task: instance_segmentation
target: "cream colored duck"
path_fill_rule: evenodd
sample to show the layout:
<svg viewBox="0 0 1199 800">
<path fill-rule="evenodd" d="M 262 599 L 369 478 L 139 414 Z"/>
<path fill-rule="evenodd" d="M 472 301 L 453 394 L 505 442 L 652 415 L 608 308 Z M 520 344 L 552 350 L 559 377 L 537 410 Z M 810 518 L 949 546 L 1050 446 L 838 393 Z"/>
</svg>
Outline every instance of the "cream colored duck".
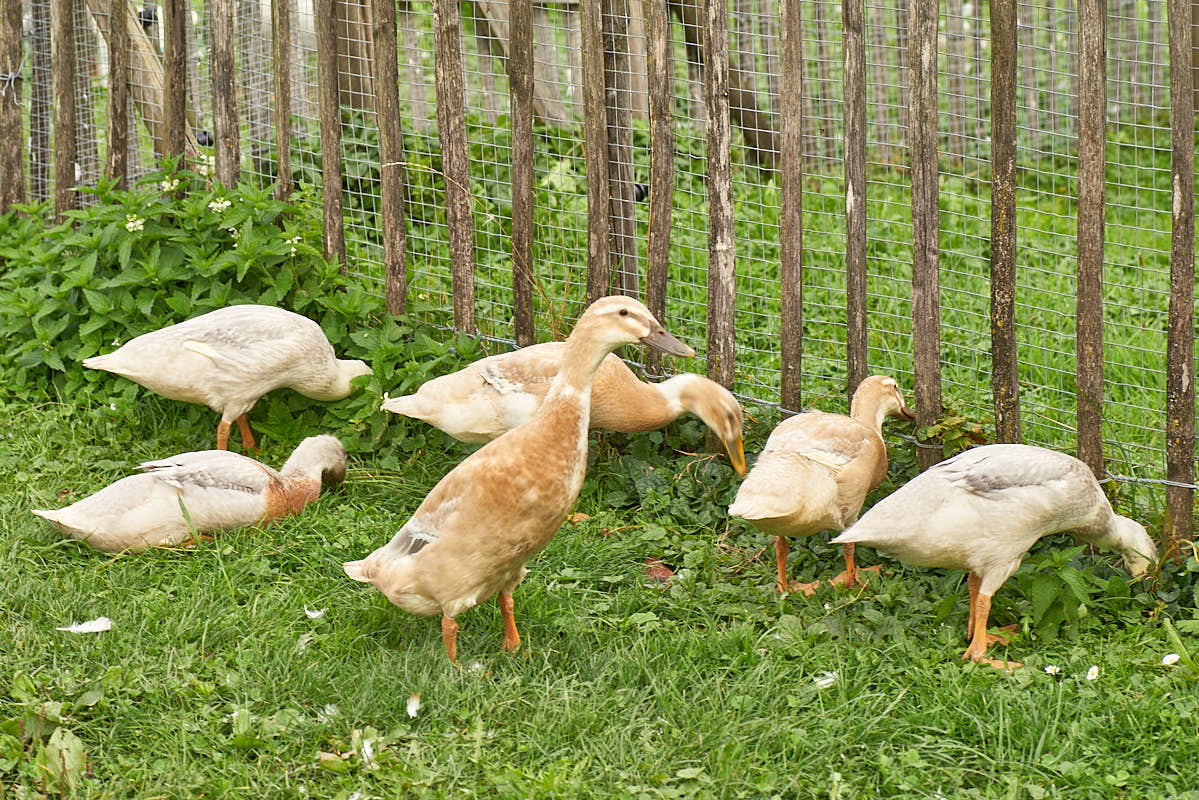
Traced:
<svg viewBox="0 0 1199 800">
<path fill-rule="evenodd" d="M 384 399 L 382 409 L 426 422 L 467 443 L 486 443 L 530 418 L 543 401 L 567 351 L 564 341 L 539 344 L 482 359 L 456 372 L 424 382 L 414 394 Z M 745 474 L 741 407 L 728 389 L 705 377 L 687 372 L 655 384 L 641 381 L 621 359 L 613 354 L 604 358 L 594 380 L 591 395 L 590 427 L 630 433 L 659 429 L 685 413 L 695 413 L 721 440 L 737 473 Z"/>
<path fill-rule="evenodd" d="M 729 514 L 743 519 L 764 532 L 775 535 L 777 586 L 780 593 L 794 589 L 810 593 L 818 583 L 788 583 L 787 574 L 788 538 L 809 536 L 824 530 L 842 531 L 856 520 L 866 496 L 885 477 L 888 461 L 882 430 L 883 421 L 890 416 L 913 419 L 895 379 L 878 375 L 864 379 L 853 394 L 850 416 L 814 411 L 794 415 L 775 428 L 729 509 Z M 852 544 L 844 548 L 845 571 L 832 580 L 834 584 L 855 585 L 857 576 Z"/>
<path fill-rule="evenodd" d="M 119 374 L 167 398 L 206 405 L 222 414 L 217 433 L 217 449 L 225 451 L 232 421 L 237 420 L 245 449 L 256 448 L 246 415 L 261 396 L 276 388 L 288 387 L 312 399 L 328 401 L 342 399 L 351 392 L 350 379 L 372 371 L 362 360 L 339 360 L 317 322 L 281 308 L 256 305 L 240 305 L 224 308 L 134 338 L 114 352 L 85 359 L 83 366 Z"/>
<path fill-rule="evenodd" d="M 217 450 L 190 452 L 139 465 L 146 473 L 128 476 L 70 506 L 56 510 L 33 510 L 34 514 L 45 519 L 62 532 L 105 552 L 138 551 L 149 547 L 179 545 L 193 536 L 193 531 L 203 533 L 251 524 L 261 524 L 298 512 L 318 497 L 322 485 L 340 484 L 346 472 L 346 453 L 340 441 L 331 435 L 308 437 L 297 447 L 279 472 L 240 454 Z"/>
<path fill-rule="evenodd" d="M 638 300 L 617 296 L 598 299 L 583 314 L 565 343 L 562 365 L 539 408 L 523 423 L 471 454 L 436 485 L 392 540 L 361 560 L 343 564 L 346 574 L 354 580 L 373 584 L 394 604 L 416 615 L 442 615 L 442 635 L 449 659 L 456 661 L 457 615 L 497 595 L 504 622 L 503 650 L 513 650 L 521 641 L 514 621 L 512 592 L 527 572 L 525 564 L 551 540 L 568 513 L 582 485 L 586 468 L 591 383 L 605 356 L 619 346 L 638 341 L 677 356 L 692 356 L 694 352 L 669 334 Z"/>
<path fill-rule="evenodd" d="M 1072 456 L 1038 447 L 1012 444 L 996 444 L 968 450 L 925 471 L 870 509 L 860 520 L 832 541 L 845 544 L 863 543 L 911 564 L 969 571 L 970 610 L 967 635 L 971 643 L 962 658 L 982 661 L 990 642 L 987 631 L 992 596 L 1018 567 L 1024 555 L 1040 537 L 1056 532 L 1069 532 L 1082 541 L 1121 552 L 1128 572 L 1139 578 L 1156 558 L 1156 549 L 1145 528 L 1134 520 L 1115 514 L 1089 467 Z"/>
</svg>

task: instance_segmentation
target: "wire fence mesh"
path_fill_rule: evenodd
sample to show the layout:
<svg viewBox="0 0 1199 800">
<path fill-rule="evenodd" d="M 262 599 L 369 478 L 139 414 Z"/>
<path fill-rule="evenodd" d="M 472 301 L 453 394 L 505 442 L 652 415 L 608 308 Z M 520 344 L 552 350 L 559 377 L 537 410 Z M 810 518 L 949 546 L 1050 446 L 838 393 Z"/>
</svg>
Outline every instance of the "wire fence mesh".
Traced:
<svg viewBox="0 0 1199 800">
<path fill-rule="evenodd" d="M 1170 246 L 1170 168 L 1169 93 L 1164 0 L 1110 0 L 1108 10 L 1104 437 L 1113 472 L 1160 477 L 1164 444 L 1165 338 Z M 1074 374 L 1077 63 L 1076 10 L 1071 0 L 1020 1 L 1019 19 L 1017 314 L 1022 411 L 1026 441 L 1064 449 L 1073 448 L 1076 414 Z M 990 34 L 987 2 L 945 0 L 939 36 L 942 375 L 947 405 L 971 418 L 990 419 L 989 266 L 990 202 Z M 736 217 L 738 393 L 753 400 L 777 402 L 779 389 L 779 190 L 761 144 L 778 129 L 779 36 L 777 0 L 734 0 L 730 19 Z M 587 222 L 578 5 L 570 0 L 535 5 L 535 324 L 539 340 L 563 336 L 582 307 L 586 285 Z M 867 237 L 869 366 L 911 384 L 911 216 L 907 144 L 907 6 L 905 0 L 870 0 L 866 7 L 868 177 Z M 804 0 L 805 97 L 804 270 L 804 398 L 841 397 L 846 386 L 841 4 L 824 0 Z M 512 340 L 510 240 L 511 219 L 509 98 L 506 66 L 507 0 L 464 2 L 462 42 L 475 229 L 476 311 L 482 336 L 504 342 Z M 435 111 L 432 9 L 426 1 L 399 3 L 400 95 L 404 119 L 409 295 L 418 311 L 451 308 L 450 267 Z M 697 372 L 704 368 L 707 243 L 702 32 L 679 0 L 673 31 L 674 119 L 677 141 L 667 324 L 701 351 Z M 340 17 L 345 219 L 350 274 L 381 295 L 383 258 L 378 219 L 378 134 L 371 109 L 373 52 L 369 2 L 343 0 Z M 236 32 L 243 173 L 268 183 L 274 176 L 270 2 L 238 0 Z M 298 182 L 321 184 L 313 0 L 294 1 L 291 163 Z M 97 25 L 108 6 L 77 0 L 80 168 L 84 182 L 98 174 L 104 124 L 105 48 Z M 49 16 L 46 0 L 31 0 L 25 88 L 31 107 L 31 174 L 34 198 L 49 196 L 49 104 L 34 97 L 48 85 Z M 643 0 L 632 0 L 627 36 L 608 43 L 628 52 L 630 175 L 643 185 L 649 170 Z M 188 99 L 196 130 L 212 130 L 206 7 L 191 3 Z M 153 147 L 143 125 L 130 125 L 137 141 L 139 170 L 153 165 Z M 648 208 L 637 202 L 638 260 L 644 264 Z M 158 52 L 162 43 L 152 0 L 140 15 Z M 132 81 L 148 82 L 150 65 L 135 61 Z"/>
</svg>

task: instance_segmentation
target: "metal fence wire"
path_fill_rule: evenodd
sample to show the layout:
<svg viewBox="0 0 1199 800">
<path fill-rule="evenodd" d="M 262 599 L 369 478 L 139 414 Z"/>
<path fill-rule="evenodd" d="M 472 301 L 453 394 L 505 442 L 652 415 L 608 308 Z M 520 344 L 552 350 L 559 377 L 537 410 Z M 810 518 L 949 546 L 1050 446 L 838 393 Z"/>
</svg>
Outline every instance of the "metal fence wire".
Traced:
<svg viewBox="0 0 1199 800">
<path fill-rule="evenodd" d="M 1169 298 L 1171 141 L 1164 0 L 1109 0 L 1107 7 L 1107 197 L 1104 274 L 1105 386 L 1103 436 L 1113 473 L 1161 478 L 1164 446 L 1166 316 Z M 1078 47 L 1074 0 L 1020 0 L 1018 7 L 1017 336 L 1024 440 L 1068 450 L 1074 446 Z M 945 404 L 969 418 L 991 417 L 989 297 L 990 199 L 990 39 L 988 3 L 943 0 L 939 21 L 941 357 Z M 736 258 L 736 392 L 767 404 L 779 399 L 779 179 L 753 144 L 778 132 L 780 45 L 778 0 L 731 0 L 729 26 L 732 99 Z M 840 2 L 803 0 L 804 96 L 804 398 L 812 404 L 837 406 L 846 385 L 846 322 L 842 24 Z M 535 115 L 535 329 L 538 340 L 562 337 L 581 309 L 586 287 L 587 205 L 582 119 L 580 9 L 575 0 L 534 5 Z M 869 0 L 866 5 L 868 342 L 870 370 L 912 381 L 910 175 L 907 142 L 907 0 Z M 512 342 L 511 133 L 507 71 L 508 0 L 462 2 L 462 45 L 475 234 L 476 318 L 481 335 L 499 342 Z M 450 265 L 435 110 L 432 6 L 422 0 L 399 3 L 399 69 L 405 155 L 409 296 L 417 310 L 451 308 Z M 703 34 L 680 13 L 671 25 L 676 148 L 667 326 L 701 351 L 696 371 L 704 370 L 707 244 L 703 67 L 693 46 Z M 338 30 L 343 129 L 344 211 L 350 275 L 382 295 L 383 255 L 377 212 L 380 168 L 372 96 L 371 8 L 365 0 L 342 0 Z M 271 11 L 269 1 L 236 1 L 237 76 L 243 174 L 270 183 L 273 168 Z M 292 165 L 297 181 L 321 184 L 313 0 L 277 0 L 292 3 Z M 96 25 L 108 3 L 76 0 L 80 173 L 84 183 L 99 175 L 106 51 Z M 626 51 L 629 94 L 627 174 L 636 185 L 649 181 L 644 0 L 628 0 L 627 36 L 608 38 L 609 56 Z M 212 131 L 207 8 L 191 0 L 187 92 L 195 130 Z M 50 58 L 48 0 L 30 0 L 26 29 L 26 103 L 39 88 Z M 31 177 L 34 197 L 50 197 L 50 119 L 31 118 Z M 135 172 L 155 162 L 144 126 L 132 123 Z M 638 265 L 644 266 L 648 205 L 636 203 Z M 153 0 L 145 0 L 143 23 L 157 17 Z M 161 53 L 160 24 L 145 27 Z M 134 61 L 133 83 L 147 80 Z"/>
</svg>

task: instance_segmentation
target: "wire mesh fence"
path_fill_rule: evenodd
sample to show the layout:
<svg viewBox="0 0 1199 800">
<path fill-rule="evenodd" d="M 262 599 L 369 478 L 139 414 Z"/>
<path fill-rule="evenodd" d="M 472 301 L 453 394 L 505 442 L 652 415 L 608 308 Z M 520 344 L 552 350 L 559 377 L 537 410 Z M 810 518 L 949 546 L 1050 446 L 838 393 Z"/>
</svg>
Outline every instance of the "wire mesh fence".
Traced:
<svg viewBox="0 0 1199 800">
<path fill-rule="evenodd" d="M 1170 132 L 1165 0 L 1112 0 L 1108 3 L 1104 439 L 1113 472 L 1160 477 L 1164 447 L 1165 337 L 1170 251 Z M 1072 449 L 1077 419 L 1074 352 L 1078 49 L 1075 5 L 1069 0 L 1019 1 L 1017 339 L 1025 441 Z M 989 315 L 990 191 L 990 37 L 988 3 L 945 0 L 939 21 L 941 359 L 946 405 L 983 421 L 991 416 Z M 771 146 L 778 129 L 779 23 L 777 0 L 735 0 L 731 4 L 730 72 L 737 258 L 737 393 L 773 403 L 779 398 L 779 190 Z M 534 6 L 535 116 L 534 320 L 538 339 L 562 337 L 583 306 L 586 290 L 587 204 L 582 122 L 582 72 L 579 5 L 568 0 Z M 843 395 L 846 381 L 845 209 L 841 3 L 804 0 L 804 396 L 814 403 Z M 907 0 L 872 0 L 866 4 L 868 341 L 870 369 L 912 382 L 910 169 L 907 140 Z M 507 69 L 508 0 L 463 3 L 462 43 L 475 234 L 475 309 L 482 336 L 512 342 L 511 137 Z M 431 4 L 414 0 L 399 3 L 399 71 L 405 154 L 409 294 L 419 310 L 451 308 L 451 272 L 437 129 Z M 701 25 L 688 0 L 678 0 L 672 31 L 676 147 L 667 325 L 702 351 L 706 336 L 707 202 Z M 373 113 L 371 8 L 365 0 L 343 0 L 339 5 L 339 83 L 342 103 L 345 225 L 350 275 L 382 295 L 383 256 L 380 232 L 378 135 Z M 238 0 L 236 36 L 243 174 L 268 183 L 274 176 L 271 20 L 269 1 Z M 323 154 L 319 135 L 313 0 L 278 0 L 295 3 L 292 37 L 292 162 L 295 180 L 320 185 Z M 80 180 L 94 183 L 103 149 L 106 3 L 76 1 Z M 637 186 L 649 181 L 644 0 L 631 0 L 627 23 L 605 41 L 628 89 L 623 174 Z M 49 197 L 49 102 L 35 100 L 48 81 L 49 7 L 43 0 L 30 0 L 25 87 L 30 116 L 33 197 Z M 213 130 L 207 8 L 191 3 L 187 96 L 193 129 Z M 153 144 L 143 124 L 131 125 L 141 171 L 154 164 Z M 163 51 L 154 5 L 151 0 L 137 12 L 156 53 Z M 648 208 L 635 204 L 637 264 L 644 264 Z M 134 60 L 132 83 L 150 82 L 155 63 Z"/>
</svg>

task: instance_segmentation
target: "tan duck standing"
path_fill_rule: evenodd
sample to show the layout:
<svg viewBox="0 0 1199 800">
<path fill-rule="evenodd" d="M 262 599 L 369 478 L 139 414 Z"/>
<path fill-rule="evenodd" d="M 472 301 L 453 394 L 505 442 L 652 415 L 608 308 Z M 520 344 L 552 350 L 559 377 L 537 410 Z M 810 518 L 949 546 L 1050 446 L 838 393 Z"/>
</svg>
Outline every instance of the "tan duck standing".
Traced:
<svg viewBox="0 0 1199 800">
<path fill-rule="evenodd" d="M 529 419 L 543 401 L 567 351 L 564 341 L 539 344 L 481 359 L 463 369 L 425 382 L 414 394 L 385 399 L 382 409 L 425 421 L 464 443 L 486 443 Z M 706 377 L 686 372 L 655 384 L 640 380 L 619 357 L 613 354 L 603 359 L 592 386 L 590 428 L 632 433 L 659 429 L 685 413 L 692 412 L 719 436 L 738 474 L 745 474 L 741 408 L 730 391 Z"/>
<path fill-rule="evenodd" d="M 970 608 L 967 634 L 970 644 L 962 658 L 982 662 L 992 638 L 986 633 L 992 596 L 1018 567 L 1025 553 L 1044 535 L 1068 531 L 1081 541 L 1121 552 L 1128 572 L 1139 578 L 1156 558 L 1156 548 L 1142 524 L 1115 513 L 1090 469 L 1075 457 L 1039 447 L 1013 444 L 995 444 L 968 450 L 925 471 L 871 508 L 860 520 L 832 541 L 847 545 L 861 543 L 916 565 L 969 571 Z"/>
<path fill-rule="evenodd" d="M 56 510 L 33 510 L 62 532 L 105 552 L 138 551 L 149 547 L 179 545 L 193 536 L 192 528 L 199 533 L 263 523 L 298 512 L 318 497 L 322 486 L 341 484 L 346 470 L 346 453 L 340 441 L 331 435 L 308 437 L 297 447 L 279 472 L 240 454 L 217 450 L 190 452 L 139 465 L 146 473 L 128 476 L 70 506 Z"/>
<path fill-rule="evenodd" d="M 206 405 L 222 414 L 217 433 L 217 449 L 225 451 L 232 421 L 237 420 L 246 449 L 256 448 L 246 415 L 260 397 L 276 388 L 287 387 L 315 400 L 331 401 L 346 397 L 351 391 L 350 379 L 372 372 L 362 360 L 339 360 L 317 322 L 281 308 L 256 305 L 239 305 L 221 309 L 134 338 L 114 352 L 85 359 L 83 366 L 119 374 L 167 398 Z"/>
<path fill-rule="evenodd" d="M 795 415 L 776 427 L 729 509 L 729 514 L 743 519 L 764 532 L 775 535 L 777 586 L 780 593 L 795 589 L 811 594 L 817 583 L 788 583 L 787 575 L 788 538 L 809 536 L 824 530 L 842 531 L 856 520 L 866 496 L 885 477 L 888 461 L 882 430 L 883 421 L 890 415 L 911 421 L 913 417 L 894 378 L 878 375 L 864 379 L 853 394 L 850 416 L 813 411 Z M 834 584 L 855 585 L 857 579 L 853 545 L 844 547 L 846 570 L 832 580 Z"/>
<path fill-rule="evenodd" d="M 669 334 L 641 303 L 628 297 L 606 297 L 593 303 L 579 320 L 565 344 L 562 366 L 539 408 L 524 422 L 470 455 L 438 483 L 392 540 L 362 559 L 342 565 L 353 580 L 374 584 L 395 605 L 419 616 L 441 614 L 444 645 L 451 661 L 456 661 L 457 615 L 497 595 L 504 622 L 503 650 L 513 650 L 521 641 L 514 621 L 512 592 L 527 572 L 525 564 L 552 540 L 581 489 L 586 468 L 591 383 L 605 356 L 621 345 L 639 342 L 677 356 L 692 356 L 694 352 Z"/>
</svg>

